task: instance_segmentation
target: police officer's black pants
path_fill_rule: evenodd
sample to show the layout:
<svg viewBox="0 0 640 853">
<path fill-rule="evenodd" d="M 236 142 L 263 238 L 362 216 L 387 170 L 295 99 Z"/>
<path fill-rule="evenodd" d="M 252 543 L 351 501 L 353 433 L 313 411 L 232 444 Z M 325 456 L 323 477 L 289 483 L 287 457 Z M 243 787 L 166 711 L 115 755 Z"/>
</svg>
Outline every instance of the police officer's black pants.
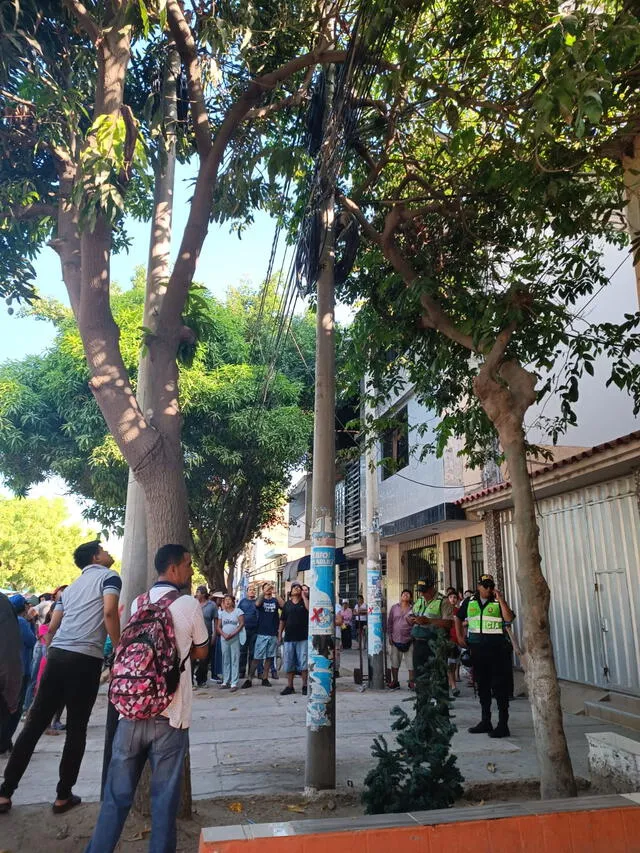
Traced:
<svg viewBox="0 0 640 853">
<path fill-rule="evenodd" d="M 511 655 L 511 648 L 506 644 L 482 643 L 470 644 L 471 659 L 481 707 L 483 720 L 488 720 L 491 716 L 492 694 L 495 698 L 498 708 L 500 718 L 506 722 L 508 715 L 510 681 L 512 668 Z"/>
</svg>

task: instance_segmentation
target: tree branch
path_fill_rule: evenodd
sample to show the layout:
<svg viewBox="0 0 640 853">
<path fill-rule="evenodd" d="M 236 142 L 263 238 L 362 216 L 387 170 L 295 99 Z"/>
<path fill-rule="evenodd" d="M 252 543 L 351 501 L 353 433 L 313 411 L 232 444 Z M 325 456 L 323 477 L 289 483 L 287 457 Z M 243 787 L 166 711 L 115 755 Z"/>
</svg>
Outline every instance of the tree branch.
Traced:
<svg viewBox="0 0 640 853">
<path fill-rule="evenodd" d="M 63 0 L 63 4 L 74 18 L 75 17 L 81 27 L 94 44 L 100 39 L 100 30 L 96 22 L 82 2 L 79 0 Z"/>
<path fill-rule="evenodd" d="M 169 329 L 173 327 L 178 335 L 179 318 L 182 312 L 187 294 L 194 275 L 198 258 L 208 230 L 210 211 L 220 166 L 227 146 L 238 128 L 264 94 L 300 71 L 317 65 L 343 62 L 347 55 L 347 51 L 316 49 L 307 54 L 294 58 L 279 68 L 251 81 L 246 90 L 228 111 L 213 142 L 207 157 L 201 161 L 188 218 L 174 268 L 169 281 L 159 320 Z"/>
<path fill-rule="evenodd" d="M 288 107 L 299 105 L 305 98 L 308 92 L 311 81 L 313 77 L 314 69 L 312 66 L 307 72 L 304 80 L 297 92 L 280 100 L 268 105 L 251 109 L 246 116 L 246 120 L 263 118 Z"/>
<path fill-rule="evenodd" d="M 378 232 L 368 221 L 356 203 L 339 193 L 338 198 L 345 208 L 355 216 L 367 238 L 379 246 L 387 259 L 402 278 L 407 287 L 413 286 L 420 278 L 418 273 L 404 256 L 395 241 L 395 231 L 404 217 L 400 206 L 390 211 L 386 218 L 383 233 Z M 461 331 L 436 299 L 425 292 L 421 292 L 420 299 L 424 312 L 422 319 L 422 327 L 436 329 L 453 341 L 470 351 L 477 352 L 472 336 L 466 334 Z"/>
<path fill-rule="evenodd" d="M 177 0 L 168 0 L 167 7 L 168 23 L 177 49 L 187 72 L 189 98 L 197 151 L 201 158 L 206 158 L 211 151 L 212 145 L 210 126 L 201 79 L 201 73 L 196 44 L 193 35 Z"/>
<path fill-rule="evenodd" d="M 23 206 L 17 205 L 13 205 L 4 211 L 0 210 L 0 218 L 10 218 L 19 221 L 42 218 L 46 216 L 53 217 L 57 215 L 58 209 L 55 205 L 44 203 L 35 203 Z"/>
</svg>

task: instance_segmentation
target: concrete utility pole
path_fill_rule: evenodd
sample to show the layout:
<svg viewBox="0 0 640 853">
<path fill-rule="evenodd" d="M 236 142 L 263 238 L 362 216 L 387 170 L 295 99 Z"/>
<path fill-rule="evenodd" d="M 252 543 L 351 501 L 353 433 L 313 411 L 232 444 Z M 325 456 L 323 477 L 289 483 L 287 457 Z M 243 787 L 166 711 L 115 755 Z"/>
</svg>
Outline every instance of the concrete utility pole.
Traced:
<svg viewBox="0 0 640 853">
<path fill-rule="evenodd" d="M 384 674 L 384 653 L 383 649 L 384 639 L 382 619 L 382 583 L 380 559 L 380 545 L 378 503 L 378 471 L 376 446 L 367 443 L 365 454 L 366 535 L 367 603 L 367 634 L 369 685 L 370 689 L 383 690 L 385 686 Z M 376 415 L 369 403 L 367 397 L 369 382 L 365 380 L 365 423 L 367 426 Z"/>
<path fill-rule="evenodd" d="M 309 625 L 309 692 L 307 708 L 307 745 L 305 771 L 305 785 L 307 792 L 334 789 L 336 781 L 335 696 L 334 648 L 335 642 L 335 326 L 334 267 L 335 263 L 334 196 L 333 183 L 327 174 L 328 147 L 332 144 L 325 135 L 321 156 L 320 175 L 322 224 L 320 270 L 317 287 L 316 360 L 312 494 Z M 333 101 L 334 69 L 329 67 L 326 78 L 325 123 Z"/>
</svg>

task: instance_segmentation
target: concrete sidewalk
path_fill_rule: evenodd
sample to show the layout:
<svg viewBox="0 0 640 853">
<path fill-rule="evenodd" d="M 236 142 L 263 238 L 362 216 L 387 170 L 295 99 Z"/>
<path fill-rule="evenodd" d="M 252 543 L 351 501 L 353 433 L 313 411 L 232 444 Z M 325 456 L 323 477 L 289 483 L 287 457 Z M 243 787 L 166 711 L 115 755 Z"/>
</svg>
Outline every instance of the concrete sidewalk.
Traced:
<svg viewBox="0 0 640 853">
<path fill-rule="evenodd" d="M 267 689 L 256 680 L 252 689 L 232 694 L 214 687 L 194 691 L 194 712 L 190 736 L 193 797 L 241 797 L 303 790 L 306 737 L 305 720 L 306 699 L 299 692 L 300 682 L 296 679 L 296 695 L 283 697 L 279 695 L 286 682 L 282 677 Z M 512 702 L 509 739 L 493 740 L 484 735 L 471 735 L 465 730 L 479 720 L 479 708 L 472 689 L 463 681 L 460 695 L 454 705 L 455 722 L 459 730 L 452 743 L 463 776 L 468 783 L 516 783 L 537 778 L 531 712 L 526 698 Z M 354 684 L 351 669 L 357 665 L 357 650 L 343 654 L 342 676 L 337 683 L 337 786 L 361 788 L 364 777 L 373 764 L 371 745 L 375 735 L 390 734 L 390 709 L 412 695 L 408 690 L 376 692 L 360 689 Z M 54 801 L 59 761 L 64 740 L 64 735 L 42 737 L 22 784 L 12 799 L 16 805 Z M 105 688 L 102 688 L 89 728 L 86 754 L 75 791 L 87 802 L 99 799 L 106 706 Z M 592 718 L 566 714 L 565 728 L 576 775 L 588 779 L 586 731 L 617 731 L 631 738 L 638 734 L 597 722 Z M 401 683 L 406 684 L 406 674 L 400 673 Z"/>
</svg>

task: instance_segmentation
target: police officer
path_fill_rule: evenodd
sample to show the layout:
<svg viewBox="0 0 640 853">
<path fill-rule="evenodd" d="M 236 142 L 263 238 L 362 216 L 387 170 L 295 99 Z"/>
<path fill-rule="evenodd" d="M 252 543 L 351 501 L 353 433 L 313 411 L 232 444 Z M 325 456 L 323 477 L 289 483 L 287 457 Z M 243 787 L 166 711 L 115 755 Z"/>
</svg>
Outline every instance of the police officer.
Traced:
<svg viewBox="0 0 640 853">
<path fill-rule="evenodd" d="M 493 577 L 484 573 L 479 580 L 476 595 L 462 603 L 455 618 L 456 631 L 459 645 L 469 648 L 480 701 L 482 716 L 481 722 L 468 729 L 470 733 L 488 733 L 490 737 L 499 738 L 511 736 L 508 726 L 509 691 L 512 668 L 511 654 L 512 648 L 504 626 L 511 623 L 515 617 L 500 591 L 496 589 Z M 492 692 L 496 699 L 499 717 L 497 728 L 493 728 L 491 720 Z M 466 619 L 468 627 L 467 639 L 464 636 L 464 623 Z"/>
<path fill-rule="evenodd" d="M 413 656 L 416 678 L 423 674 L 427 665 L 433 654 L 430 641 L 437 637 L 438 631 L 444 633 L 450 629 L 453 623 L 453 608 L 449 601 L 436 592 L 435 582 L 430 575 L 417 581 L 417 597 L 411 612 L 406 618 L 412 625 L 412 637 L 414 641 Z"/>
</svg>

